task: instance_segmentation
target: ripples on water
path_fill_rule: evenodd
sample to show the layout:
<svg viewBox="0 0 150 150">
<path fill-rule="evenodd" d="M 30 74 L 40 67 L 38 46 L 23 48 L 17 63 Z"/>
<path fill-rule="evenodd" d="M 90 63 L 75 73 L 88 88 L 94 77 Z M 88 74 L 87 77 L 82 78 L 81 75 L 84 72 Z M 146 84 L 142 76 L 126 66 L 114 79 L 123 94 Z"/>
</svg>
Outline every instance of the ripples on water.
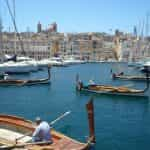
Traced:
<svg viewBox="0 0 150 150">
<path fill-rule="evenodd" d="M 140 72 L 131 68 L 127 68 L 127 64 L 105 63 L 101 64 L 86 64 L 64 67 L 52 68 L 51 73 L 52 77 L 51 80 L 51 84 L 45 85 L 28 86 L 20 87 L 0 87 L 0 112 L 3 113 L 18 115 L 32 120 L 37 116 L 40 116 L 44 119 L 50 122 L 60 115 L 62 113 L 71 110 L 72 112 L 71 114 L 58 122 L 54 126 L 55 129 L 68 135 L 79 140 L 84 141 L 88 135 L 88 131 L 87 116 L 85 108 L 85 104 L 87 103 L 89 98 L 90 98 L 91 94 L 84 94 L 76 92 L 75 87 L 75 77 L 78 72 L 80 77 L 84 82 L 88 82 L 89 79 L 94 79 L 96 82 L 104 84 L 123 85 L 130 85 L 137 88 L 142 88 L 146 85 L 142 82 L 121 81 L 117 80 L 113 82 L 110 77 L 110 69 L 112 68 L 114 72 L 118 71 L 119 72 L 124 71 L 128 74 L 135 74 Z M 95 122 L 96 138 L 97 142 L 95 146 L 95 150 L 111 150 L 147 150 L 150 145 L 150 107 L 149 98 L 135 97 L 122 96 L 94 95 L 95 115 Z M 40 71 L 40 72 L 27 75 L 17 76 L 13 77 L 28 78 L 36 78 L 47 77 L 47 71 Z M 146 93 L 150 95 L 150 90 Z"/>
</svg>

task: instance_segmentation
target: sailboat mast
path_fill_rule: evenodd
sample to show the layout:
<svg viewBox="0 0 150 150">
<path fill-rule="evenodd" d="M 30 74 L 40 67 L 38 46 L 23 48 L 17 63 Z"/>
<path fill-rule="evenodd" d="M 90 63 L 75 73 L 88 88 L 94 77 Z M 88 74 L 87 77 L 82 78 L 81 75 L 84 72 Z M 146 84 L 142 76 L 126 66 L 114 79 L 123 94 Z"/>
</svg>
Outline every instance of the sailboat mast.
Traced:
<svg viewBox="0 0 150 150">
<path fill-rule="evenodd" d="M 20 35 L 17 29 L 16 23 L 12 12 L 10 8 L 10 6 L 8 0 L 5 1 L 8 8 L 8 10 L 12 20 L 16 33 L 16 35 L 18 38 L 19 39 L 22 51 L 22 54 L 25 55 L 26 55 L 26 53 L 24 49 L 23 43 Z"/>
<path fill-rule="evenodd" d="M 14 29 L 14 54 L 16 54 L 16 35 L 15 26 Z M 15 0 L 13 0 L 13 12 L 15 23 L 16 21 L 16 14 L 15 9 L 16 11 L 15 6 Z"/>
<path fill-rule="evenodd" d="M 146 27 L 145 34 L 147 38 L 149 35 L 149 18 L 150 14 L 148 12 L 146 15 Z"/>
<path fill-rule="evenodd" d="M 150 13 L 148 11 L 146 15 L 146 33 L 145 33 L 147 40 L 146 41 L 148 42 L 148 37 L 149 37 L 149 17 L 150 17 Z M 146 46 L 146 52 L 145 52 L 146 53 L 146 56 L 149 56 L 149 49 L 148 46 Z M 148 45 L 148 44 L 147 44 Z"/>
<path fill-rule="evenodd" d="M 2 52 L 3 48 L 2 41 L 2 22 L 1 11 L 1 7 L 0 10 L 0 59 L 2 56 Z M 0 6 L 1 6 L 1 5 L 0 4 Z"/>
</svg>

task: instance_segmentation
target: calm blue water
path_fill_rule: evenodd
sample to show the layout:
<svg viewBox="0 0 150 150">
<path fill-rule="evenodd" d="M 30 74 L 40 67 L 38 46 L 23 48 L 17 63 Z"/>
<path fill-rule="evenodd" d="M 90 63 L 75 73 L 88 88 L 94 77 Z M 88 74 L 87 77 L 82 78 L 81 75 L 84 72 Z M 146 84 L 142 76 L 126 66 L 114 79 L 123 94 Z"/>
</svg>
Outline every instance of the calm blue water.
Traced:
<svg viewBox="0 0 150 150">
<path fill-rule="evenodd" d="M 71 109 L 72 113 L 61 120 L 54 125 L 54 128 L 59 131 L 78 140 L 85 141 L 88 134 L 88 127 L 87 116 L 85 106 L 89 99 L 91 94 L 80 93 L 76 92 L 75 87 L 75 79 L 76 73 L 79 73 L 81 79 L 86 82 L 90 79 L 94 79 L 96 82 L 104 84 L 125 85 L 131 87 L 143 88 L 146 85 L 142 82 L 117 81 L 119 80 L 113 81 L 110 77 L 110 70 L 112 67 L 113 71 L 125 71 L 129 74 L 134 74 L 139 72 L 131 68 L 127 68 L 126 64 L 106 63 L 100 64 L 85 64 L 66 67 L 56 68 L 52 68 L 51 73 L 52 77 L 51 80 L 51 84 L 47 85 L 26 86 L 22 87 L 0 87 L 0 113 L 4 113 L 17 115 L 33 120 L 37 115 L 46 120 L 50 122 L 56 118 L 62 113 Z M 95 150 L 142 150 L 140 149 L 147 150 L 150 146 L 150 105 L 149 98 L 120 96 L 94 95 L 95 115 L 95 119 L 96 141 Z M 48 76 L 46 71 L 41 71 L 39 72 L 21 76 L 17 76 L 17 78 L 39 78 Z M 146 93 L 150 95 L 150 90 Z"/>
</svg>

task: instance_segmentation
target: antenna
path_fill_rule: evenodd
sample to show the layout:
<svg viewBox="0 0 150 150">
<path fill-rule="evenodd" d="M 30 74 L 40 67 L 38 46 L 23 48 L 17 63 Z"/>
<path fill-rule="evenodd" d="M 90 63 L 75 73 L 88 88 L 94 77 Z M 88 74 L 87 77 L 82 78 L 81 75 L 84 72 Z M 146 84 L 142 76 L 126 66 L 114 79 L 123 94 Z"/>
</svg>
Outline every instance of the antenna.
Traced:
<svg viewBox="0 0 150 150">
<path fill-rule="evenodd" d="M 14 52 L 16 55 L 16 32 L 14 27 Z M 13 0 L 13 10 L 14 12 L 13 13 L 15 22 L 16 22 L 16 18 L 15 5 L 15 0 Z"/>
<path fill-rule="evenodd" d="M 148 37 L 149 35 L 149 21 L 150 13 L 148 12 L 147 11 L 146 18 L 146 25 L 145 36 Z"/>
</svg>

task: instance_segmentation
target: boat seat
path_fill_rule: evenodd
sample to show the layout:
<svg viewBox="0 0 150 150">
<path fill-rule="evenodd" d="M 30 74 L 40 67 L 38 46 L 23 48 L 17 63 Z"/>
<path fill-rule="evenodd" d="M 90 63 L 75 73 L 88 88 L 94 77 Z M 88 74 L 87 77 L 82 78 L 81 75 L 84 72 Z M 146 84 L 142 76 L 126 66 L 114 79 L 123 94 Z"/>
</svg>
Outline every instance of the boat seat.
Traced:
<svg viewBox="0 0 150 150">
<path fill-rule="evenodd" d="M 0 129 L 0 139 L 4 139 L 2 140 L 6 139 L 6 141 L 15 142 L 15 139 L 23 136 L 24 134 L 16 132 L 17 131 L 13 131 L 8 129 Z M 20 142 L 24 142 L 22 143 L 29 142 L 33 139 L 32 138 L 31 136 L 25 136 L 25 137 L 17 141 Z"/>
</svg>

